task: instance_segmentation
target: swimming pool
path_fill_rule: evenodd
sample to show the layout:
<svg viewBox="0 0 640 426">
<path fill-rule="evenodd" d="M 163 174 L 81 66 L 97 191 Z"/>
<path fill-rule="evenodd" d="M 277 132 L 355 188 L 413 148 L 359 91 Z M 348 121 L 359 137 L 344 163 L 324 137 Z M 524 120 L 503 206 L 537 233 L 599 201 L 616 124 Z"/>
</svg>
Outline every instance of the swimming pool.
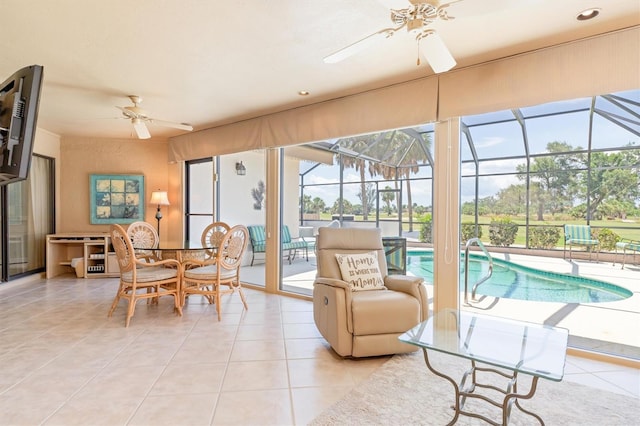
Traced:
<svg viewBox="0 0 640 426">
<path fill-rule="evenodd" d="M 548 272 L 526 267 L 509 262 L 493 258 L 493 272 L 491 278 L 477 288 L 476 297 L 481 295 L 522 300 L 570 303 L 588 303 L 611 302 L 625 299 L 631 296 L 632 292 L 622 287 L 601 281 L 570 275 Z M 407 271 L 412 274 L 424 277 L 428 282 L 432 282 L 433 272 L 433 252 L 426 250 L 409 250 L 407 257 Z M 488 259 L 482 255 L 470 254 L 469 263 L 469 295 L 474 283 L 486 275 L 488 270 Z M 460 290 L 464 291 L 464 260 L 461 269 Z"/>
</svg>

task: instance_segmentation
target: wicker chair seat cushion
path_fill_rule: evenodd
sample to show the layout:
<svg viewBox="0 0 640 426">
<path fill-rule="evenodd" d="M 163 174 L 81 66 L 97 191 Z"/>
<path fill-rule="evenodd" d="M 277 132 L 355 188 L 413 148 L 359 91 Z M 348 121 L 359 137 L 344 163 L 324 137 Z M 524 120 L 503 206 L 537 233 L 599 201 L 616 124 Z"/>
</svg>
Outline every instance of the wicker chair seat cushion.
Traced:
<svg viewBox="0 0 640 426">
<path fill-rule="evenodd" d="M 157 266 L 159 267 L 141 268 L 137 269 L 136 271 L 137 283 L 158 281 L 176 278 L 178 273 L 176 269 L 161 267 L 163 266 Z M 126 282 L 132 282 L 133 280 L 132 271 L 122 273 L 121 279 Z"/>
<path fill-rule="evenodd" d="M 217 280 L 217 265 L 208 265 L 190 269 L 184 271 L 184 277 L 188 279 L 207 280 Z M 221 271 L 220 276 L 221 279 L 228 279 L 232 278 L 236 276 L 236 269 L 231 269 L 231 270 L 223 268 Z"/>
</svg>

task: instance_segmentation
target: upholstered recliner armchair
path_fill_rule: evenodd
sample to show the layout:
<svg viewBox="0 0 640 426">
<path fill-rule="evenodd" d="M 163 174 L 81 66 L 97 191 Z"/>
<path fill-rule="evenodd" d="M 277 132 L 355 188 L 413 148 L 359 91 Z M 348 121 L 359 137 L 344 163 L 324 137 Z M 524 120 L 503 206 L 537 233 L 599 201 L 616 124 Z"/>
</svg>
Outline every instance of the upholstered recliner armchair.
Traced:
<svg viewBox="0 0 640 426">
<path fill-rule="evenodd" d="M 400 342 L 396 337 L 428 318 L 429 311 L 427 293 L 422 278 L 402 275 L 387 275 L 387 267 L 380 229 L 330 228 L 320 228 L 316 243 L 317 271 L 313 292 L 314 320 L 321 334 L 340 356 L 363 357 L 416 351 L 417 347 Z M 375 274 L 375 259 L 380 273 Z"/>
</svg>

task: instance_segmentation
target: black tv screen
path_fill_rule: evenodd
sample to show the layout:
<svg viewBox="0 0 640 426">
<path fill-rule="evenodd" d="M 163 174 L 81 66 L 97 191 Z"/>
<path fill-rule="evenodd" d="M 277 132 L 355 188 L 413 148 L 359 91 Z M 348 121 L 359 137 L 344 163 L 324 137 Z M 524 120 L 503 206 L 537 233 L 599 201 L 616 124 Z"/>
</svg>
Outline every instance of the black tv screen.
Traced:
<svg viewBox="0 0 640 426">
<path fill-rule="evenodd" d="M 20 69 L 7 79 L 0 86 L 0 186 L 13 182 L 26 179 L 29 171 L 37 122 L 38 111 L 43 72 L 43 67 L 39 65 L 32 65 Z"/>
</svg>

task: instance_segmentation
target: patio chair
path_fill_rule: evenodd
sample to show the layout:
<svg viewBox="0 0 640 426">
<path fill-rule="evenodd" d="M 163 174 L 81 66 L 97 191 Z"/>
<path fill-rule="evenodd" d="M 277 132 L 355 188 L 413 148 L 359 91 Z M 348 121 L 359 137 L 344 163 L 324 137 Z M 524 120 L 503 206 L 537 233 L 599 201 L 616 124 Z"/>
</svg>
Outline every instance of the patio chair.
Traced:
<svg viewBox="0 0 640 426">
<path fill-rule="evenodd" d="M 615 250 L 614 261 L 613 265 L 615 265 L 615 259 L 618 254 L 618 250 L 621 249 L 622 251 L 622 264 L 621 269 L 624 269 L 625 265 L 627 250 L 629 250 L 633 255 L 633 260 L 635 264 L 635 257 L 637 253 L 640 253 L 640 240 L 623 239 L 615 244 Z"/>
<path fill-rule="evenodd" d="M 313 295 L 314 320 L 318 329 L 337 354 L 344 357 L 367 357 L 415 351 L 417 347 L 399 341 L 398 336 L 428 318 L 429 311 L 426 287 L 421 277 L 401 275 L 388 275 L 386 260 L 380 229 L 336 228 L 320 227 L 316 244 L 317 276 L 314 282 Z"/>
<path fill-rule="evenodd" d="M 300 226 L 299 231 L 300 239 L 306 243 L 307 247 L 307 261 L 308 259 L 308 250 L 315 251 L 316 237 L 314 227 L 310 226 Z"/>
<path fill-rule="evenodd" d="M 590 227 L 589 225 L 584 225 L 564 224 L 564 231 L 565 236 L 564 243 L 564 250 L 563 257 L 566 258 L 566 249 L 568 244 L 569 248 L 570 260 L 572 259 L 572 250 L 573 246 L 584 246 L 589 252 L 589 260 L 591 260 L 591 256 L 593 249 L 597 250 L 597 254 L 596 261 L 599 257 L 599 240 L 592 238 Z"/>
<path fill-rule="evenodd" d="M 181 266 L 179 262 L 173 259 L 157 260 L 151 263 L 136 258 L 133 245 L 124 228 L 116 223 L 110 227 L 111 241 L 115 251 L 120 271 L 120 281 L 118 290 L 108 314 L 110 318 L 117 307 L 120 298 L 128 299 L 128 306 L 125 321 L 125 327 L 129 326 L 130 320 L 134 313 L 136 302 L 141 299 L 157 301 L 160 296 L 172 296 L 174 300 L 174 309 L 182 316 L 179 291 L 180 285 Z"/>
<path fill-rule="evenodd" d="M 307 261 L 308 261 L 308 244 L 304 240 L 292 238 L 290 231 L 287 225 L 282 225 L 282 242 L 281 240 L 283 256 L 286 256 L 290 265 L 295 258 L 297 250 L 304 250 Z M 252 251 L 251 266 L 253 266 L 256 253 L 266 253 L 266 233 L 264 225 L 250 225 L 247 227 L 251 243 Z"/>
</svg>

